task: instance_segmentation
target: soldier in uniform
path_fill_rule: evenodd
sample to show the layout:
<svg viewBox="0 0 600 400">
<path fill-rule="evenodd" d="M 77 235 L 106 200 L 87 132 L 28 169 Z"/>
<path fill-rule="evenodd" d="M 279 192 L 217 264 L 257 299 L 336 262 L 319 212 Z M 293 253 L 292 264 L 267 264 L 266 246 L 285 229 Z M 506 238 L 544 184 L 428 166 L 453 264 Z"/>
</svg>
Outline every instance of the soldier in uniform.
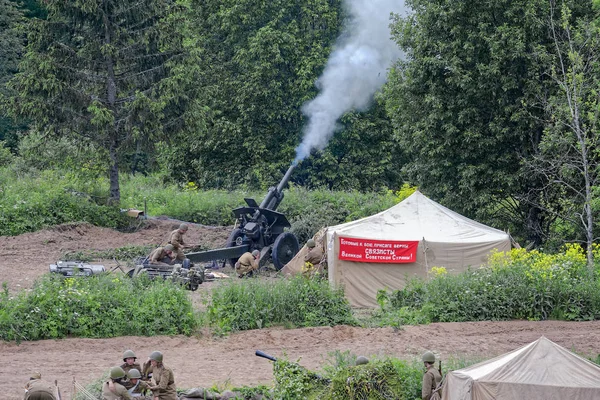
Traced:
<svg viewBox="0 0 600 400">
<path fill-rule="evenodd" d="M 150 385 L 149 388 L 152 392 L 155 400 L 178 400 L 174 378 L 172 370 L 163 364 L 163 355 L 160 351 L 155 351 L 150 354 L 150 359 L 153 370 L 153 378 L 156 385 Z"/>
<path fill-rule="evenodd" d="M 313 239 L 309 239 L 306 244 L 309 251 L 304 258 L 304 265 L 302 271 L 303 276 L 307 278 L 312 278 L 316 273 L 323 274 L 323 268 L 322 264 L 323 254 L 321 247 L 317 247 L 315 242 Z"/>
<path fill-rule="evenodd" d="M 422 386 L 422 400 L 432 400 L 441 398 L 441 390 L 439 390 L 439 386 L 442 380 L 441 375 L 439 371 L 435 369 L 434 365 L 435 361 L 435 355 L 430 351 L 426 351 L 422 356 L 422 360 L 423 360 L 426 371 L 423 377 Z"/>
<path fill-rule="evenodd" d="M 132 350 L 126 350 L 123 354 L 123 359 L 124 363 L 120 366 L 126 374 L 133 369 L 141 370 L 141 367 L 139 363 L 136 362 L 137 358 L 135 354 Z M 128 389 L 132 386 L 131 382 L 127 381 L 123 381 L 121 384 L 127 389 Z"/>
<path fill-rule="evenodd" d="M 117 366 L 111 368 L 110 373 L 110 379 L 102 384 L 102 400 L 131 400 L 133 399 L 131 395 L 123 385 L 123 379 L 126 375 L 122 368 Z"/>
<path fill-rule="evenodd" d="M 183 249 L 185 245 L 183 238 L 183 235 L 188 231 L 188 224 L 182 223 L 179 228 L 171 232 L 169 242 L 173 247 L 173 251 L 176 255 L 175 259 L 182 262 L 186 259 L 184 252 L 183 254 Z"/>
<path fill-rule="evenodd" d="M 148 257 L 148 263 L 155 265 L 161 265 L 165 266 L 172 265 L 175 259 L 174 248 L 170 243 L 165 246 L 156 248 Z"/>
<path fill-rule="evenodd" d="M 25 385 L 26 392 L 23 400 L 56 400 L 55 392 L 55 388 L 50 384 L 46 382 L 41 380 L 41 374 L 37 372 L 31 375 L 29 382 Z"/>
<path fill-rule="evenodd" d="M 237 274 L 240 279 L 246 276 L 252 276 L 253 272 L 259 268 L 260 251 L 254 250 L 255 251 L 243 253 L 235 265 L 235 269 Z"/>
<path fill-rule="evenodd" d="M 128 375 L 129 380 L 132 386 L 128 391 L 134 399 L 142 400 L 148 400 L 148 397 L 146 397 L 146 394 L 149 390 L 149 385 L 141 379 L 143 377 L 138 369 L 132 368 L 134 369 L 129 370 Z"/>
</svg>

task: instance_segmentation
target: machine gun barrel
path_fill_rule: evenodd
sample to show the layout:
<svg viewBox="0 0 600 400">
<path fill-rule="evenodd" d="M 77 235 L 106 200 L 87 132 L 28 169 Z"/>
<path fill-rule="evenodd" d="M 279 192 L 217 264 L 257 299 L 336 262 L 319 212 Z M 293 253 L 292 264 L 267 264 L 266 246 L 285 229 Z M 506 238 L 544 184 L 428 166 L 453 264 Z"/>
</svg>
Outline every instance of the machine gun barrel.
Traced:
<svg viewBox="0 0 600 400">
<path fill-rule="evenodd" d="M 291 175 L 297 164 L 293 163 L 288 169 L 286 173 L 280 182 L 277 187 L 271 187 L 268 192 L 264 199 L 260 205 L 260 208 L 266 209 L 275 210 L 283 198 L 283 189 L 290 179 Z"/>
</svg>

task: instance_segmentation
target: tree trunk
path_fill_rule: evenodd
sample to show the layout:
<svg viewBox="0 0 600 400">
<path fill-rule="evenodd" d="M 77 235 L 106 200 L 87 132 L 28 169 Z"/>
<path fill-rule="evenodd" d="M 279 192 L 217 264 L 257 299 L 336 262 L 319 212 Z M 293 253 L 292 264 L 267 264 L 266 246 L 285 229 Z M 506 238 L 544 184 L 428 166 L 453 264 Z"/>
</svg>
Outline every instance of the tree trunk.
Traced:
<svg viewBox="0 0 600 400">
<path fill-rule="evenodd" d="M 119 179 L 118 156 L 118 145 L 117 140 L 112 140 L 109 150 L 109 157 L 111 162 L 109 175 L 110 181 L 110 193 L 109 204 L 114 205 L 119 205 L 120 201 L 120 188 Z"/>
<path fill-rule="evenodd" d="M 535 206 L 531 206 L 528 211 L 527 215 L 526 226 L 528 236 L 528 240 L 532 243 L 534 248 L 538 247 L 542 244 L 543 240 L 543 231 L 541 219 L 542 215 L 542 211 L 539 207 Z"/>
</svg>

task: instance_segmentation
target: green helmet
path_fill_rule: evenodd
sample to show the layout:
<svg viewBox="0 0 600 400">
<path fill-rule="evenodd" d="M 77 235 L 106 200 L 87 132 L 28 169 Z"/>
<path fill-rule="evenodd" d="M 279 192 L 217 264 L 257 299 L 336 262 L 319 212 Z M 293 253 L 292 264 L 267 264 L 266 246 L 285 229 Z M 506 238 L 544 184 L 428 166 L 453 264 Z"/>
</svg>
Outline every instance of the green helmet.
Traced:
<svg viewBox="0 0 600 400">
<path fill-rule="evenodd" d="M 312 249 L 313 248 L 317 245 L 316 244 L 314 240 L 313 239 L 309 239 L 306 244 L 307 247 Z"/>
<path fill-rule="evenodd" d="M 38 379 L 37 380 L 41 379 L 41 374 L 38 372 L 33 372 L 35 373 L 31 374 L 30 380 L 34 380 Z"/>
<path fill-rule="evenodd" d="M 256 258 L 256 257 L 260 255 L 260 251 L 258 250 L 253 250 L 252 252 L 252 256 Z"/>
<path fill-rule="evenodd" d="M 167 244 L 164 248 L 165 251 L 172 251 L 170 252 L 174 251 L 174 249 L 173 245 L 169 244 Z"/>
<path fill-rule="evenodd" d="M 129 370 L 128 374 L 128 378 L 131 379 L 139 379 L 141 378 L 141 374 L 139 370 L 134 368 L 130 370 Z"/>
<path fill-rule="evenodd" d="M 186 223 L 181 223 L 179 227 L 179 230 L 187 231 L 189 227 L 188 226 Z"/>
<path fill-rule="evenodd" d="M 117 366 L 110 368 L 110 378 L 113 379 L 117 379 L 125 377 L 126 374 L 122 368 L 118 366 Z"/>
<path fill-rule="evenodd" d="M 360 356 L 356 358 L 355 364 L 358 365 L 364 365 L 369 363 L 369 359 L 363 356 Z"/>
<path fill-rule="evenodd" d="M 132 350 L 126 350 L 123 354 L 123 361 L 124 361 L 128 358 L 132 358 L 136 359 L 137 358 L 135 354 Z"/>
<path fill-rule="evenodd" d="M 163 355 L 161 352 L 157 351 L 153 351 L 149 356 L 150 360 L 153 360 L 158 362 L 162 362 L 163 360 Z"/>
<path fill-rule="evenodd" d="M 435 363 L 436 359 L 434 354 L 430 351 L 426 351 L 422 356 L 422 361 L 425 362 L 431 363 Z"/>
</svg>

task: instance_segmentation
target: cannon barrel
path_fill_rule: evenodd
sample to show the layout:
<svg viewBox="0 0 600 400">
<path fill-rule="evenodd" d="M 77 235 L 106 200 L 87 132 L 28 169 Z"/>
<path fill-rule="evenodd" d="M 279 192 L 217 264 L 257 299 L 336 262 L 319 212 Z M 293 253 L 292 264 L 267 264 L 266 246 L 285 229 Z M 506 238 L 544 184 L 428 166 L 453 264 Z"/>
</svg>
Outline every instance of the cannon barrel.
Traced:
<svg viewBox="0 0 600 400">
<path fill-rule="evenodd" d="M 290 178 L 293 171 L 297 164 L 293 163 L 288 169 L 286 173 L 280 182 L 277 187 L 271 187 L 268 192 L 264 199 L 260 205 L 260 208 L 265 209 L 276 210 L 279 204 L 283 198 L 283 190 L 285 186 L 288 182 Z"/>
<path fill-rule="evenodd" d="M 256 350 L 255 353 L 256 356 L 262 357 L 268 359 L 272 361 L 276 361 L 278 360 L 274 357 L 260 350 Z"/>
</svg>

